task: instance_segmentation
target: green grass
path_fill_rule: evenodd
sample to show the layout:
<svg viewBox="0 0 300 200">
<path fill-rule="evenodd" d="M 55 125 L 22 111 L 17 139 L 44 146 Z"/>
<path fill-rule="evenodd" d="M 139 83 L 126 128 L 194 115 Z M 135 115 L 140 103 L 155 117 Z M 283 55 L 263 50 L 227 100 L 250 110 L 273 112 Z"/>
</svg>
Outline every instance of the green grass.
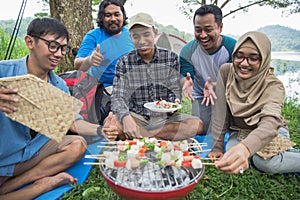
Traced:
<svg viewBox="0 0 300 200">
<path fill-rule="evenodd" d="M 249 169 L 242 175 L 226 175 L 211 166 L 207 166 L 203 177 L 197 185 L 195 189 L 188 195 L 191 200 L 210 199 L 254 199 L 300 199 L 300 178 L 293 175 L 272 175 L 262 174 L 253 169 Z M 98 167 L 94 167 L 91 171 L 88 179 L 84 184 L 76 186 L 73 190 L 67 193 L 59 199 L 63 200 L 80 199 L 118 200 L 122 200 L 108 186 L 102 176 Z M 84 198 L 82 194 L 87 188 L 99 187 L 99 191 L 90 191 Z"/>
<path fill-rule="evenodd" d="M 191 200 L 208 199 L 238 199 L 268 199 L 272 200 L 277 199 L 283 200 L 300 199 L 300 177 L 292 174 L 286 175 L 271 175 L 263 174 L 251 168 L 242 175 L 227 175 L 217 170 L 212 166 L 207 166 L 203 177 L 194 190 L 190 193 L 189 197 Z M 74 189 L 69 192 L 64 194 L 60 199 L 63 200 L 78 200 L 82 199 L 103 200 L 118 200 L 120 199 L 108 186 L 102 176 L 98 167 L 93 167 L 87 180 L 83 184 L 74 186 Z M 297 103 L 297 99 L 288 99 L 284 106 L 282 111 L 284 118 L 289 121 L 289 127 L 292 141 L 296 143 L 296 147 L 300 149 L 300 107 Z M 12 58 L 19 58 L 27 54 L 28 50 L 23 41 L 17 41 L 14 50 L 12 54 Z M 0 28 L 0 60 L 4 59 L 5 52 L 10 38 Z M 183 99 L 183 107 L 181 111 L 183 113 L 191 113 L 191 105 L 187 100 Z M 100 190 L 93 192 L 93 188 L 96 188 Z M 85 197 L 82 196 L 86 193 Z"/>
<path fill-rule="evenodd" d="M 259 172 L 252 168 L 248 170 L 242 175 L 228 175 L 223 173 L 211 166 L 206 166 L 204 175 L 193 191 L 189 195 L 189 199 L 193 200 L 208 199 L 222 199 L 226 200 L 230 199 L 234 199 L 238 200 L 243 199 L 265 199 L 269 200 L 279 199 L 281 200 L 300 199 L 300 177 L 293 174 L 283 175 L 270 175 Z M 107 184 L 101 174 L 99 167 L 95 166 L 92 169 L 88 178 L 84 184 L 75 186 L 75 188 L 59 199 L 64 200 L 77 200 L 81 199 L 106 200 L 123 200 L 113 192 Z M 289 127 L 292 140 L 297 143 L 297 147 L 299 148 L 300 138 L 300 126 L 299 122 L 300 116 L 300 106 L 296 104 L 296 101 L 290 101 L 285 103 L 283 110 L 284 117 L 289 121 L 290 125 Z M 189 113 L 191 109 L 189 101 L 183 100 L 183 112 Z M 84 197 L 83 195 L 84 191 L 86 191 Z"/>
</svg>

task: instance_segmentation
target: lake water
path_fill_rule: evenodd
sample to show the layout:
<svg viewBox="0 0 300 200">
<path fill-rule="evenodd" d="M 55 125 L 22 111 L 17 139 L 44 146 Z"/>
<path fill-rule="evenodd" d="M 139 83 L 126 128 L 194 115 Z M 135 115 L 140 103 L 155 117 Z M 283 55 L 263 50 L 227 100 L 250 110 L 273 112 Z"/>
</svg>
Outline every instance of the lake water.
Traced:
<svg viewBox="0 0 300 200">
<path fill-rule="evenodd" d="M 291 61 L 300 61 L 300 52 L 272 52 L 271 54 L 271 58 L 274 59 L 286 60 Z"/>
<path fill-rule="evenodd" d="M 298 99 L 298 104 L 300 104 L 300 52 L 272 52 L 271 56 L 272 60 L 276 60 L 287 61 L 287 62 L 292 61 L 290 65 L 293 65 L 285 68 L 290 68 L 295 69 L 290 71 L 289 70 L 282 74 L 276 76 L 283 82 L 286 91 L 286 95 L 289 97 Z"/>
</svg>

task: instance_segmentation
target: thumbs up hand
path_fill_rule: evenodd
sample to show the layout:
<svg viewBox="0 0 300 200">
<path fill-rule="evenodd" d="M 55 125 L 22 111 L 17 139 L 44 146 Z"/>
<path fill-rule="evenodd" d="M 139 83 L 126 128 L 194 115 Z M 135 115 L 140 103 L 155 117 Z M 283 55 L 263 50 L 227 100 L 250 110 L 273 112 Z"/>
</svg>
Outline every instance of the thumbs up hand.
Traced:
<svg viewBox="0 0 300 200">
<path fill-rule="evenodd" d="M 100 52 L 100 44 L 98 44 L 96 48 L 88 58 L 89 60 L 89 65 L 92 66 L 96 66 L 96 67 L 100 65 L 100 64 L 103 60 L 104 58 L 102 54 Z"/>
<path fill-rule="evenodd" d="M 113 118 L 113 113 L 111 112 L 110 111 L 106 119 L 105 120 L 104 126 L 103 127 L 107 128 L 111 126 Z"/>
<path fill-rule="evenodd" d="M 102 130 L 102 135 L 109 141 L 114 141 L 117 137 L 119 133 L 120 131 L 121 133 L 120 125 L 117 121 L 116 117 L 114 117 L 112 112 L 109 112 L 109 114 L 105 120 L 104 123 Z"/>
</svg>

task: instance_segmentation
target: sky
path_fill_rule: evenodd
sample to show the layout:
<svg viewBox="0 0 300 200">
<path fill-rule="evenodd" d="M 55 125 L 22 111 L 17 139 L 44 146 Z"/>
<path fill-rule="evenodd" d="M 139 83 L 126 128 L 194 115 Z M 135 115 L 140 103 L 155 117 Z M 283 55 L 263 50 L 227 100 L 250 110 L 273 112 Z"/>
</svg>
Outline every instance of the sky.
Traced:
<svg viewBox="0 0 300 200">
<path fill-rule="evenodd" d="M 223 34 L 240 35 L 248 31 L 257 29 L 269 25 L 280 25 L 289 27 L 295 29 L 300 30 L 300 14 L 294 14 L 287 17 L 281 15 L 282 10 L 278 10 L 268 7 L 263 7 L 255 6 L 250 8 L 248 13 L 240 13 L 232 17 L 225 17 L 223 20 Z M 125 7 L 126 12 L 129 18 L 130 17 L 139 12 L 145 12 L 150 14 L 156 22 L 165 25 L 172 25 L 180 30 L 193 34 L 193 25 L 192 20 L 186 18 L 179 10 L 178 6 L 183 0 L 127 0 Z M 0 20 L 9 19 L 17 19 L 22 2 L 22 0 L 10 0 L 0 7 Z M 43 8 L 41 3 L 37 3 L 41 0 L 27 0 L 26 8 L 24 13 L 24 17 L 34 16 L 34 13 L 40 12 Z M 226 10 L 222 12 L 225 14 Z"/>
</svg>

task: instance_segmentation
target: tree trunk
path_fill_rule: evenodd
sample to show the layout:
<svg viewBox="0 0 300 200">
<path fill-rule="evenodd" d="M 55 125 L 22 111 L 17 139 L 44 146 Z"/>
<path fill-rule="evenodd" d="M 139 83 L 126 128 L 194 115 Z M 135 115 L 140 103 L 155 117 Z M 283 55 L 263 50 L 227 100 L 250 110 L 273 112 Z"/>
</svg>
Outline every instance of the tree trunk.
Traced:
<svg viewBox="0 0 300 200">
<path fill-rule="evenodd" d="M 50 13 L 51 17 L 57 18 L 66 26 L 70 34 L 70 40 L 69 45 L 73 48 L 79 48 L 80 45 L 83 38 L 88 31 L 94 28 L 92 16 L 92 0 L 50 0 L 49 3 L 50 9 Z M 74 69 L 74 57 L 71 51 L 69 54 L 67 54 L 63 62 L 59 66 L 59 71 L 62 72 Z"/>
</svg>

